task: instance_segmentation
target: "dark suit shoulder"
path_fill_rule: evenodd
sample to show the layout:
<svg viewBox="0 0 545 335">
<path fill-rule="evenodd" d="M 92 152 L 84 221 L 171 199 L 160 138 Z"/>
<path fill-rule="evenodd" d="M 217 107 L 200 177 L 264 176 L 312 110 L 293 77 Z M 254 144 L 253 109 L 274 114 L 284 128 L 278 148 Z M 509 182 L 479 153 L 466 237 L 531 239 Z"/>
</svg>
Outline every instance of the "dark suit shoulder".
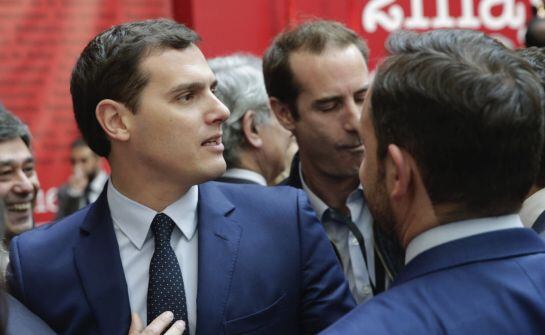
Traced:
<svg viewBox="0 0 545 335">
<path fill-rule="evenodd" d="M 230 200 L 238 203 L 241 200 L 252 203 L 261 204 L 264 202 L 268 202 L 270 204 L 274 204 L 280 202 L 289 202 L 294 203 L 294 201 L 301 193 L 301 191 L 295 188 L 288 186 L 274 186 L 270 187 L 254 184 L 239 184 L 216 182 L 209 182 L 203 185 L 216 188 L 224 194 Z"/>
<path fill-rule="evenodd" d="M 89 206 L 65 218 L 42 225 L 15 237 L 18 245 L 24 245 L 26 250 L 28 250 L 37 255 L 42 255 L 41 252 L 49 253 L 56 252 L 55 248 L 65 248 L 71 241 L 75 242 L 80 233 L 80 228 L 88 212 Z"/>
<path fill-rule="evenodd" d="M 55 334 L 47 324 L 29 310 L 17 300 L 10 295 L 6 295 L 7 311 L 8 315 L 6 329 L 6 335 L 23 334 L 30 334 L 51 335 Z"/>
</svg>

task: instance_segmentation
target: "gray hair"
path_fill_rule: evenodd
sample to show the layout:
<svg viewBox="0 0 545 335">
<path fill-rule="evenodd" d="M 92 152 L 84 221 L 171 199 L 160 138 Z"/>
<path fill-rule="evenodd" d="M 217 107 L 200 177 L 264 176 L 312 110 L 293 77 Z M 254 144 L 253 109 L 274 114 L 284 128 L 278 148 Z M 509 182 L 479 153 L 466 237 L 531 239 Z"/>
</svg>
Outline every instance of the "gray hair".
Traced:
<svg viewBox="0 0 545 335">
<path fill-rule="evenodd" d="M 30 147 L 31 138 L 28 128 L 21 120 L 11 113 L 0 102 L 0 142 L 21 138 L 28 147 Z"/>
<path fill-rule="evenodd" d="M 242 120 L 246 112 L 251 111 L 256 112 L 255 125 L 264 123 L 268 121 L 271 115 L 268 103 L 268 96 L 266 92 L 261 66 L 261 60 L 256 56 L 244 54 L 234 54 L 229 56 L 215 58 L 209 61 L 209 64 L 216 77 L 218 84 L 216 90 L 217 97 L 227 106 L 231 113 L 229 118 L 223 124 L 223 142 L 225 147 L 224 156 L 228 168 L 238 167 L 239 163 L 239 152 L 244 144 L 244 135 L 242 129 Z"/>
</svg>

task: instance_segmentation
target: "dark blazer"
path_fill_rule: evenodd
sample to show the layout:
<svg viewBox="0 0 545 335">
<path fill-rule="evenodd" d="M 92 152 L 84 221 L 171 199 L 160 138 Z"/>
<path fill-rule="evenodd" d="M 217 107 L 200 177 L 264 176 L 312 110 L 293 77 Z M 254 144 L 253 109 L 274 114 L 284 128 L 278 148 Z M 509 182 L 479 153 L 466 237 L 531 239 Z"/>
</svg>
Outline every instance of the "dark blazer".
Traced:
<svg viewBox="0 0 545 335">
<path fill-rule="evenodd" d="M 198 252 L 197 335 L 236 334 L 296 334 L 315 333 L 327 327 L 355 306 L 347 284 L 326 236 L 316 219 L 303 193 L 287 187 L 266 188 L 259 186 L 209 182 L 199 186 L 198 215 Z M 20 235 L 12 240 L 8 281 L 12 294 L 61 334 L 127 334 L 130 322 L 130 308 L 127 288 L 105 190 L 95 203 L 58 222 Z"/>
<path fill-rule="evenodd" d="M 294 156 L 291 163 L 290 168 L 290 172 L 287 178 L 280 182 L 278 185 L 283 186 L 289 186 L 301 189 L 303 188 L 302 183 L 299 172 L 299 163 L 300 165 L 299 153 L 297 152 Z"/>
<path fill-rule="evenodd" d="M 83 195 L 75 197 L 70 195 L 68 191 L 68 184 L 64 184 L 58 188 L 57 195 L 57 209 L 56 218 L 57 220 L 65 217 L 75 212 L 81 208 L 81 204 L 84 198 Z"/>
<path fill-rule="evenodd" d="M 545 238 L 545 211 L 543 211 L 538 217 L 534 223 L 532 227 L 533 230 L 541 236 L 543 237 L 541 238 Z"/>
<path fill-rule="evenodd" d="M 6 335 L 29 335 L 33 334 L 46 335 L 52 335 L 56 334 L 43 321 L 33 314 L 24 306 L 18 301 L 7 293 L 4 298 L 7 306 L 7 312 Z"/>
<path fill-rule="evenodd" d="M 372 335 L 385 334 L 477 334 L 486 335 L 509 334 L 545 334 L 545 243 L 532 231 L 521 227 L 477 235 L 449 242 L 431 249 L 415 257 L 400 273 L 389 290 L 358 307 L 322 334 L 368 334 Z"/>
</svg>

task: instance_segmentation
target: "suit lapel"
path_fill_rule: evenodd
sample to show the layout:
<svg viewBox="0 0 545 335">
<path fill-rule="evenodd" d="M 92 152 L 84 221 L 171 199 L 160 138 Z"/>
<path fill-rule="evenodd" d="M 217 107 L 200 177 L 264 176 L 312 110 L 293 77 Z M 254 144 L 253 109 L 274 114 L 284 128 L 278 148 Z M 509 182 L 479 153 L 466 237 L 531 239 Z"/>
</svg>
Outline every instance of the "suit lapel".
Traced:
<svg viewBox="0 0 545 335">
<path fill-rule="evenodd" d="M 277 185 L 289 186 L 296 187 L 294 188 L 302 189 L 302 182 L 300 176 L 299 169 L 300 161 L 299 157 L 299 153 L 297 152 L 294 156 L 291 163 L 289 176 Z"/>
<path fill-rule="evenodd" d="M 101 334 L 127 334 L 130 323 L 130 308 L 127 288 L 117 242 L 114 231 L 106 196 L 106 186 L 102 194 L 90 208 L 81 228 L 80 240 L 74 251 L 76 267 L 78 271 L 82 285 L 98 325 Z"/>
<path fill-rule="evenodd" d="M 234 207 L 221 191 L 216 183 L 208 183 L 199 186 L 198 232 L 199 236 L 198 255 L 198 283 L 197 306 L 197 333 L 206 334 L 221 334 L 225 307 L 238 254 L 238 250 L 242 229 L 240 225 L 227 216 L 233 211 Z"/>
<path fill-rule="evenodd" d="M 538 217 L 532 227 L 532 228 L 536 233 L 540 234 L 544 232 L 545 230 L 545 211 L 543 211 Z"/>
<path fill-rule="evenodd" d="M 513 257 L 536 253 L 545 253 L 545 245 L 535 233 L 531 229 L 517 228 L 513 228 L 487 233 L 485 233 L 449 242 L 426 251 L 419 255 L 409 262 L 394 281 L 392 287 L 396 286 L 415 278 L 432 272 L 476 262 L 485 261 L 496 259 Z"/>
</svg>

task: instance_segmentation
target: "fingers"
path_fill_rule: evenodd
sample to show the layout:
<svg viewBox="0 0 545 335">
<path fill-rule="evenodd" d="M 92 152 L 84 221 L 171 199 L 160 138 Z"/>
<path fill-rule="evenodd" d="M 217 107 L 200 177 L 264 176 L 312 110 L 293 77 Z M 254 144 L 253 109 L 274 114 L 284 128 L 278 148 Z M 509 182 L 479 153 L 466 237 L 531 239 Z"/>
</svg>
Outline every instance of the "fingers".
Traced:
<svg viewBox="0 0 545 335">
<path fill-rule="evenodd" d="M 161 314 L 148 325 L 141 334 L 144 335 L 160 335 L 173 320 L 174 316 L 172 312 L 168 311 L 165 312 Z M 176 334 L 178 333 L 173 333 Z"/>
<path fill-rule="evenodd" d="M 172 325 L 172 327 L 163 335 L 181 335 L 184 333 L 185 329 L 185 324 L 183 321 L 179 320 Z"/>
</svg>

